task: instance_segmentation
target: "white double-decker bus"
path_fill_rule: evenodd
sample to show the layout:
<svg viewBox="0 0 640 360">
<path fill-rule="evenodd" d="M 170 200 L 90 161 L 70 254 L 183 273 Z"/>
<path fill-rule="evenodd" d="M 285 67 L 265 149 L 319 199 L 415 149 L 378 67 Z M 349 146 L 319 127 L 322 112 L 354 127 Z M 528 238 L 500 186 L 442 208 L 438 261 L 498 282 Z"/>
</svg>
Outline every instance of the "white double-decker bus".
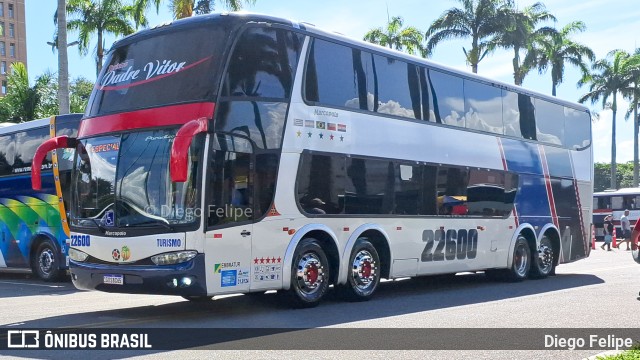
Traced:
<svg viewBox="0 0 640 360">
<path fill-rule="evenodd" d="M 206 300 L 217 294 L 283 291 L 297 306 L 316 306 L 332 284 L 348 298 L 362 300 L 372 297 L 381 279 L 475 271 L 517 280 L 552 275 L 556 265 L 586 257 L 589 253 L 592 183 L 591 120 L 585 107 L 439 65 L 420 58 L 322 31 L 313 26 L 267 16 L 231 13 L 194 17 L 137 33 L 118 41 L 109 52 L 76 138 L 60 138 L 54 146 L 77 147 L 70 212 L 71 231 L 70 270 L 75 287 L 111 292 L 179 295 L 191 300 Z"/>
</svg>

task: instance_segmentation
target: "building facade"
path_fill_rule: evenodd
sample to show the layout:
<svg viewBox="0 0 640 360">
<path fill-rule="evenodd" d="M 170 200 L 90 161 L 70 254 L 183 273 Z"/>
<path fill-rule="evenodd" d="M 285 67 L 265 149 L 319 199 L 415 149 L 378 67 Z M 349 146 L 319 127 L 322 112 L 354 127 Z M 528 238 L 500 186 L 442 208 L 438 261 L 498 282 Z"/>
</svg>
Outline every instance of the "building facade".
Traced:
<svg viewBox="0 0 640 360">
<path fill-rule="evenodd" d="M 10 66 L 14 62 L 22 62 L 26 66 L 27 60 L 25 0 L 0 0 L 0 79 L 1 83 L 0 92 L 0 96 L 4 96 L 7 91 L 7 76 Z"/>
</svg>

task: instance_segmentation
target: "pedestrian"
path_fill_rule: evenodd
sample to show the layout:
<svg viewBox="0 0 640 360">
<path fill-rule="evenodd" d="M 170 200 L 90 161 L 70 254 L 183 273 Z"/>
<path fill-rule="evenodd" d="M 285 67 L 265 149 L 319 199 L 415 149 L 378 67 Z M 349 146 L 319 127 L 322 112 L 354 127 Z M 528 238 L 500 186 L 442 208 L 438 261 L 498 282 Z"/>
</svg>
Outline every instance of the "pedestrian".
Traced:
<svg viewBox="0 0 640 360">
<path fill-rule="evenodd" d="M 604 250 L 606 244 L 607 248 L 607 251 L 611 251 L 611 249 L 612 235 L 614 230 L 614 226 L 612 222 L 612 217 L 611 215 L 607 215 L 604 219 L 604 242 L 601 246 L 602 250 Z"/>
<path fill-rule="evenodd" d="M 618 241 L 617 248 L 619 249 L 621 244 L 625 242 L 627 247 L 626 251 L 630 250 L 631 236 L 631 230 L 630 221 L 628 217 L 630 212 L 628 211 L 630 210 L 625 210 L 623 215 L 620 220 L 622 232 L 623 232 L 623 240 L 619 242 Z"/>
</svg>

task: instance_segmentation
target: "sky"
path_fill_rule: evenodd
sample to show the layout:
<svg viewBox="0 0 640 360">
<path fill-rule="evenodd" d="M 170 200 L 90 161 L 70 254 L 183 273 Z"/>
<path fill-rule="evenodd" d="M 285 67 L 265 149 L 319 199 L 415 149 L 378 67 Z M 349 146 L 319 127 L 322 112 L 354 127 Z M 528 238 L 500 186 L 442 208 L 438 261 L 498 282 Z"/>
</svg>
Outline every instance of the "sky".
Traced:
<svg viewBox="0 0 640 360">
<path fill-rule="evenodd" d="M 327 0 L 321 1 L 299 0 L 256 0 L 255 6 L 246 6 L 245 10 L 313 24 L 322 29 L 341 33 L 349 37 L 361 39 L 368 30 L 385 26 L 389 17 L 402 16 L 405 26 L 413 26 L 425 32 L 430 24 L 447 9 L 458 6 L 458 2 L 454 0 Z M 637 0 L 543 0 L 547 10 L 556 16 L 558 22 L 547 24 L 559 29 L 570 22 L 580 20 L 586 24 L 588 30 L 574 35 L 573 39 L 592 48 L 598 59 L 604 58 L 611 50 L 621 49 L 632 53 L 640 41 L 640 9 L 637 5 Z M 57 69 L 57 55 L 46 42 L 52 41 L 55 28 L 53 17 L 57 5 L 57 0 L 26 0 L 27 60 L 29 75 L 32 80 L 47 71 L 55 73 Z M 594 162 L 611 162 L 611 136 L 612 114 L 610 110 L 602 110 L 602 102 L 587 106 L 601 115 L 593 123 Z M 500 50 L 489 55 L 480 62 L 477 74 L 513 84 L 511 52 Z M 617 163 L 633 161 L 633 121 L 623 119 L 629 104 L 618 98 L 619 108 L 617 118 Z M 470 48 L 470 39 L 440 42 L 430 60 L 466 71 L 471 70 L 465 63 L 463 48 Z M 87 56 L 81 56 L 75 47 L 69 47 L 69 71 L 71 80 L 81 76 L 95 82 L 95 59 L 91 50 Z M 576 88 L 581 74 L 574 68 L 568 65 L 563 83 L 557 88 L 557 97 L 575 102 L 588 91 L 588 87 Z M 523 87 L 546 94 L 551 94 L 551 76 L 549 72 L 543 74 L 533 71 L 525 79 Z M 151 26 L 173 20 L 166 0 L 157 14 L 151 7 L 148 13 Z M 517 6 L 523 8 L 536 2 L 532 0 L 516 0 Z M 68 38 L 69 43 L 77 39 L 77 33 L 70 32 Z M 107 36 L 106 47 L 110 47 L 115 38 Z M 225 11 L 222 6 L 218 4 L 217 11 Z M 91 48 L 95 53 L 95 36 Z"/>
</svg>

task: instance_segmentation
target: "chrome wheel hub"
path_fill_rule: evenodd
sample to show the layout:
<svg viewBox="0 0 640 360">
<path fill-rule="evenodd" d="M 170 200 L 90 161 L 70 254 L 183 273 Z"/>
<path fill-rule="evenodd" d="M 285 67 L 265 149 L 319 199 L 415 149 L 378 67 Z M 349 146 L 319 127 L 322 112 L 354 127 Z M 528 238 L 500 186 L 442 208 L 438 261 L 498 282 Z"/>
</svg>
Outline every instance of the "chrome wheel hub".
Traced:
<svg viewBox="0 0 640 360">
<path fill-rule="evenodd" d="M 313 293 L 319 289 L 325 280 L 325 274 L 324 267 L 317 255 L 310 253 L 306 253 L 300 259 L 297 268 L 297 280 L 300 290 L 309 294 Z"/>
<path fill-rule="evenodd" d="M 41 252 L 39 257 L 38 260 L 40 270 L 45 274 L 49 274 L 51 271 L 53 267 L 54 261 L 54 255 L 52 250 L 51 249 L 47 249 L 42 252 Z"/>
<path fill-rule="evenodd" d="M 352 276 L 355 282 L 355 286 L 362 289 L 367 288 L 371 284 L 375 282 L 377 275 L 377 265 L 372 256 L 370 252 L 366 250 L 360 250 L 356 255 L 353 260 L 352 265 Z"/>
<path fill-rule="evenodd" d="M 541 244 L 538 251 L 538 257 L 539 267 L 541 271 L 546 272 L 550 271 L 553 264 L 553 251 L 551 247 L 546 244 Z"/>
</svg>

